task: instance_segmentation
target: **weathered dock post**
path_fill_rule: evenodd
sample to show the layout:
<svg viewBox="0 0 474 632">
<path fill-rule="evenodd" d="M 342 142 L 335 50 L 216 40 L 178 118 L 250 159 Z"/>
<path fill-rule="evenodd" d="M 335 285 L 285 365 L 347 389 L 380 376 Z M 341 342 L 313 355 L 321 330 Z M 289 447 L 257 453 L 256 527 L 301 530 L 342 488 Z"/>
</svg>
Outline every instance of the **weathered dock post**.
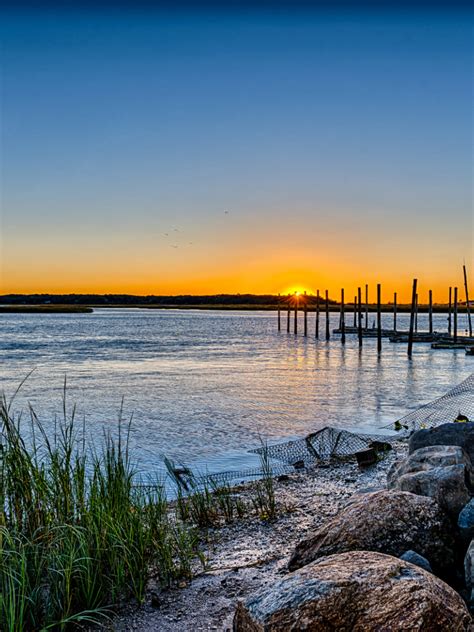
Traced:
<svg viewBox="0 0 474 632">
<path fill-rule="evenodd" d="M 319 340 L 319 330 L 320 310 L 320 294 L 319 289 L 317 290 L 316 303 L 315 326 L 315 338 Z"/>
<path fill-rule="evenodd" d="M 448 335 L 451 336 L 452 330 L 452 288 L 450 285 L 449 290 L 449 294 L 448 315 Z"/>
<path fill-rule="evenodd" d="M 365 330 L 368 330 L 368 319 L 369 321 L 368 315 L 369 313 L 368 308 L 369 292 L 368 288 L 368 284 L 366 284 L 365 287 Z"/>
<path fill-rule="evenodd" d="M 329 303 L 328 290 L 325 290 L 325 300 L 326 320 L 326 340 L 330 340 L 330 333 L 329 312 Z"/>
<path fill-rule="evenodd" d="M 278 330 L 280 333 L 281 329 L 281 302 L 280 293 L 278 293 Z"/>
<path fill-rule="evenodd" d="M 397 292 L 394 292 L 393 312 L 393 330 L 396 334 L 397 330 Z"/>
<path fill-rule="evenodd" d="M 298 295 L 295 291 L 294 308 L 294 334 L 297 335 L 298 323 L 298 305 L 299 301 L 298 299 Z"/>
<path fill-rule="evenodd" d="M 362 325 L 362 306 L 361 293 L 361 289 L 359 286 L 357 295 L 358 301 L 358 337 L 359 347 L 362 347 L 363 342 Z"/>
<path fill-rule="evenodd" d="M 291 307 L 291 303 L 290 294 L 288 294 L 287 301 L 287 333 L 291 332 L 290 331 L 290 323 Z"/>
<path fill-rule="evenodd" d="M 454 286 L 454 298 L 453 319 L 453 323 L 454 343 L 458 342 L 457 341 L 457 336 L 458 314 L 458 288 Z"/>
<path fill-rule="evenodd" d="M 303 307 L 304 313 L 304 336 L 307 337 L 307 294 L 305 290 L 303 299 L 304 301 Z"/>
<path fill-rule="evenodd" d="M 411 307 L 410 320 L 409 334 L 408 341 L 408 357 L 410 358 L 412 357 L 413 341 L 414 328 L 415 318 L 415 307 L 417 291 L 417 279 L 413 280 Z"/>
<path fill-rule="evenodd" d="M 471 316 L 469 298 L 468 288 L 467 275 L 466 267 L 464 264 L 463 266 L 464 283 L 465 291 L 466 305 L 468 320 L 469 336 L 472 337 L 472 327 Z"/>
<path fill-rule="evenodd" d="M 433 335 L 433 308 L 432 295 L 432 291 L 430 288 L 429 293 L 429 333 Z"/>
<path fill-rule="evenodd" d="M 353 323 L 353 327 L 356 328 L 357 326 L 357 296 L 354 296 L 354 310 Z"/>
<path fill-rule="evenodd" d="M 381 285 L 380 282 L 377 286 L 377 351 L 379 355 L 382 350 L 382 333 L 381 310 Z"/>
<path fill-rule="evenodd" d="M 418 294 L 417 292 L 415 299 L 415 333 L 417 333 L 418 329 Z"/>
<path fill-rule="evenodd" d="M 342 287 L 341 292 L 341 303 L 340 320 L 341 340 L 341 344 L 345 344 L 346 340 L 345 329 L 345 315 L 344 294 L 344 290 Z"/>
</svg>

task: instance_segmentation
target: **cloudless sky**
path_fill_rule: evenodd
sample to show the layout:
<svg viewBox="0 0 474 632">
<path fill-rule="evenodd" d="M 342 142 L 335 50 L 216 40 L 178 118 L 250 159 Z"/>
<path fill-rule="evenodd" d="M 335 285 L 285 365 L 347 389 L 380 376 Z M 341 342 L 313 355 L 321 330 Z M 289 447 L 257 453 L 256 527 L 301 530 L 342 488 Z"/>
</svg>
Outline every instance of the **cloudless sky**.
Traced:
<svg viewBox="0 0 474 632">
<path fill-rule="evenodd" d="M 1 148 L 2 168 L 0 292 L 118 292 L 159 294 L 286 291 L 292 287 L 330 289 L 331 295 L 364 283 L 382 282 L 386 293 L 396 290 L 407 300 L 413 275 L 435 290 L 435 299 L 445 299 L 447 285 L 462 284 L 462 263 L 473 264 L 472 81 L 472 16 L 465 10 L 347 8 L 340 10 L 267 10 L 207 8 L 177 11 L 77 8 L 73 10 L 4 10 L 1 20 Z"/>
</svg>

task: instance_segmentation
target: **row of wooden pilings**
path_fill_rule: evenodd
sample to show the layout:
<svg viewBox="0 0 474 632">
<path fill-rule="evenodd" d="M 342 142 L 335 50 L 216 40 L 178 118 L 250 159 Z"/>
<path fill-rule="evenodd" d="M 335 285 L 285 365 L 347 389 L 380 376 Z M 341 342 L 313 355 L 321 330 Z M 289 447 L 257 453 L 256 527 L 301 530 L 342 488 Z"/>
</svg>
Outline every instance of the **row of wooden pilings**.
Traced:
<svg viewBox="0 0 474 632">
<path fill-rule="evenodd" d="M 278 312 L 278 331 L 281 331 L 281 320 L 282 305 L 286 301 L 286 331 L 290 334 L 291 324 L 291 312 L 294 311 L 294 334 L 298 334 L 298 315 L 300 299 L 302 299 L 303 323 L 303 336 L 308 336 L 308 297 L 305 291 L 303 295 L 293 294 L 282 298 L 279 293 Z M 368 285 L 365 285 L 365 325 L 362 324 L 362 287 L 358 288 L 353 304 L 354 313 L 352 331 L 357 328 L 359 347 L 363 346 L 364 329 L 368 330 L 369 308 L 368 294 L 369 290 Z M 455 344 L 458 340 L 458 287 L 449 287 L 448 322 L 447 332 Z M 411 358 L 413 347 L 414 337 L 418 330 L 418 306 L 417 279 L 413 279 L 407 353 Z M 382 350 L 382 335 L 381 284 L 377 284 L 376 321 L 377 352 L 380 354 Z M 339 330 L 342 344 L 346 343 L 346 326 L 345 319 L 346 313 L 345 290 L 341 289 Z M 325 339 L 329 340 L 331 336 L 329 315 L 330 311 L 329 292 L 325 290 L 324 302 L 325 324 Z M 320 336 L 320 317 L 322 297 L 317 289 L 315 308 L 315 336 L 318 340 Z M 433 334 L 433 294 L 431 288 L 428 293 L 428 334 Z M 469 336 L 472 337 L 472 327 L 466 274 L 464 269 L 465 290 L 469 329 Z M 397 333 L 397 293 L 395 292 L 393 298 L 393 333 Z"/>
</svg>

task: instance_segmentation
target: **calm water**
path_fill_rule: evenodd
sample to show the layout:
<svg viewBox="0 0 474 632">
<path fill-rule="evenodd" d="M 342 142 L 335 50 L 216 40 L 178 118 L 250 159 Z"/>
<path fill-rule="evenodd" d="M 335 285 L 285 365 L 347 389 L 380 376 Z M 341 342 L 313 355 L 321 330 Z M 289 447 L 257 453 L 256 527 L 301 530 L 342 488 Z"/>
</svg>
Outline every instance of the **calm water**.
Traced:
<svg viewBox="0 0 474 632">
<path fill-rule="evenodd" d="M 474 369 L 474 357 L 465 356 L 464 351 L 432 351 L 429 345 L 416 344 L 412 363 L 406 359 L 406 345 L 390 344 L 385 338 L 382 356 L 378 361 L 374 341 L 366 339 L 361 353 L 355 337 L 349 336 L 344 349 L 336 336 L 329 342 L 276 332 L 276 314 L 260 312 L 147 311 L 143 310 L 97 310 L 93 314 L 55 315 L 0 314 L 0 388 L 9 398 L 27 373 L 34 369 L 15 401 L 13 409 L 19 413 L 30 401 L 44 424 L 51 425 L 54 414 L 61 414 L 63 381 L 67 375 L 69 409 L 76 402 L 79 415 L 85 418 L 89 434 L 100 439 L 104 426 L 115 432 L 122 396 L 126 418 L 133 414 L 131 446 L 144 472 L 160 469 L 162 454 L 190 464 L 208 463 L 211 471 L 249 466 L 253 461 L 245 450 L 259 443 L 259 435 L 271 442 L 302 435 L 326 425 L 372 430 L 394 421 L 407 411 L 438 396 L 467 377 Z M 435 330 L 446 329 L 446 315 L 435 316 Z M 399 329 L 406 329 L 409 315 L 399 315 Z M 385 315 L 383 326 L 391 327 L 391 316 Z M 426 316 L 419 315 L 420 331 L 426 323 Z M 338 315 L 332 314 L 332 327 L 337 325 Z M 309 315 L 310 332 L 314 326 L 313 315 Z"/>
</svg>

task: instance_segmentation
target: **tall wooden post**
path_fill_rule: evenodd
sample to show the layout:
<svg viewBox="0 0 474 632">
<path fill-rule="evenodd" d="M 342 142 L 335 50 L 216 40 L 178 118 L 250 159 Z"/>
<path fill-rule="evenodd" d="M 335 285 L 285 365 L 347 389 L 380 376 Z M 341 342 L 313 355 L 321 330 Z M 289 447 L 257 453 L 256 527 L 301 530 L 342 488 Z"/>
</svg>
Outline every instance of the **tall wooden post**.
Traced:
<svg viewBox="0 0 474 632">
<path fill-rule="evenodd" d="M 357 296 L 354 296 L 354 312 L 353 323 L 353 327 L 356 328 L 357 326 Z"/>
<path fill-rule="evenodd" d="M 341 344 L 345 344 L 346 340 L 345 329 L 345 315 L 344 294 L 344 289 L 341 289 L 341 303 L 340 320 L 341 340 Z"/>
<path fill-rule="evenodd" d="M 417 333 L 418 329 L 418 294 L 417 292 L 415 299 L 415 333 Z"/>
<path fill-rule="evenodd" d="M 330 340 L 330 332 L 329 311 L 329 305 L 328 290 L 326 290 L 325 293 L 325 299 L 326 319 L 326 340 Z"/>
<path fill-rule="evenodd" d="M 397 328 L 397 292 L 394 292 L 393 312 L 393 329 L 396 334 Z"/>
<path fill-rule="evenodd" d="M 298 324 L 298 296 L 295 291 L 294 300 L 294 332 L 295 336 L 297 334 Z"/>
<path fill-rule="evenodd" d="M 415 318 L 415 307 L 417 291 L 417 279 L 413 280 L 411 307 L 410 320 L 409 334 L 408 341 L 408 357 L 410 358 L 412 357 L 413 341 L 414 328 Z"/>
<path fill-rule="evenodd" d="M 359 347 L 362 347 L 363 342 L 362 327 L 362 306 L 361 293 L 361 289 L 359 286 L 358 291 L 358 296 L 357 294 L 358 302 L 358 335 Z"/>
<path fill-rule="evenodd" d="M 304 299 L 303 297 L 304 303 L 303 307 L 304 313 L 304 336 L 307 337 L 307 294 L 305 290 L 304 295 Z"/>
<path fill-rule="evenodd" d="M 281 303 L 280 292 L 278 295 L 278 330 L 280 333 L 281 329 Z"/>
<path fill-rule="evenodd" d="M 449 287 L 449 294 L 448 315 L 448 335 L 451 336 L 452 330 L 452 287 Z"/>
<path fill-rule="evenodd" d="M 382 335 L 381 312 L 381 285 L 380 282 L 377 286 L 377 351 L 380 355 L 382 348 Z"/>
<path fill-rule="evenodd" d="M 464 283 L 465 291 L 466 305 L 468 320 L 469 336 L 472 337 L 472 326 L 469 299 L 468 287 L 467 276 L 466 266 L 464 265 L 463 264 Z"/>
<path fill-rule="evenodd" d="M 319 339 L 319 330 L 320 310 L 320 297 L 319 288 L 317 291 L 316 305 L 315 326 L 315 335 L 316 339 Z"/>
<path fill-rule="evenodd" d="M 368 289 L 368 284 L 366 284 L 365 287 L 365 328 L 367 331 L 368 327 L 368 302 L 369 298 Z"/>
<path fill-rule="evenodd" d="M 457 340 L 457 336 L 458 314 L 458 288 L 454 286 L 454 299 L 453 320 L 453 325 L 454 341 L 456 344 Z"/>
<path fill-rule="evenodd" d="M 429 293 L 429 333 L 433 335 L 433 310 L 432 295 L 432 291 L 430 288 Z"/>
<path fill-rule="evenodd" d="M 291 305 L 291 301 L 290 294 L 288 294 L 287 301 L 287 333 L 291 332 L 290 331 L 290 321 Z"/>
</svg>

